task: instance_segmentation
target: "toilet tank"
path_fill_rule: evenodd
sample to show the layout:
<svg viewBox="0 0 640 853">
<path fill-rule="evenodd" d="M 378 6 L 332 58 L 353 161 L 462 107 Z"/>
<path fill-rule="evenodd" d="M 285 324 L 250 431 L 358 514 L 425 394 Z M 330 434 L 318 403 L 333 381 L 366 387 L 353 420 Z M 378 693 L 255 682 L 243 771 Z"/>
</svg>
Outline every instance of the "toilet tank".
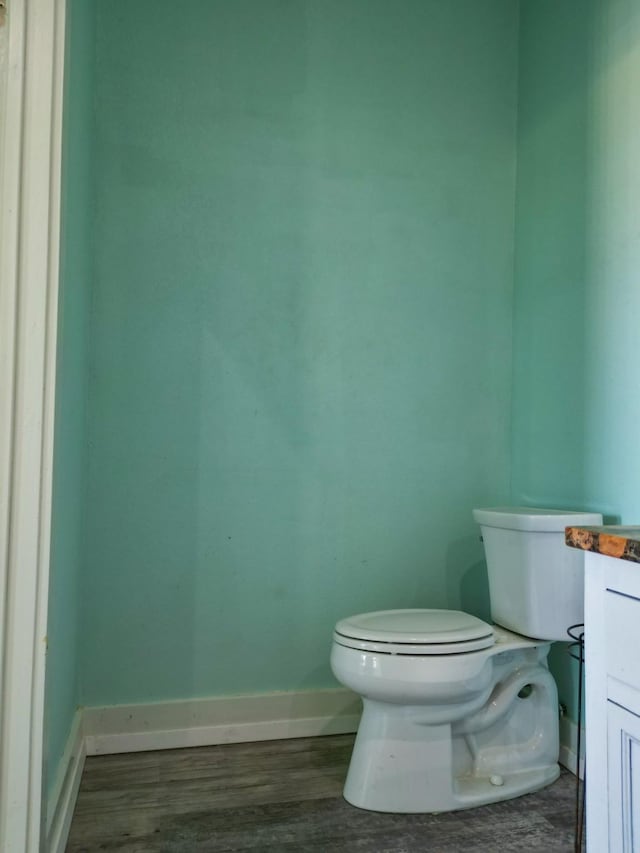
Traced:
<svg viewBox="0 0 640 853">
<path fill-rule="evenodd" d="M 492 619 L 495 623 L 525 636 L 552 641 L 568 640 L 567 627 L 584 622 L 584 569 L 582 552 L 565 546 L 564 532 L 566 526 L 602 525 L 601 514 L 526 507 L 473 509 L 474 520 L 480 525 L 487 563 Z"/>
</svg>

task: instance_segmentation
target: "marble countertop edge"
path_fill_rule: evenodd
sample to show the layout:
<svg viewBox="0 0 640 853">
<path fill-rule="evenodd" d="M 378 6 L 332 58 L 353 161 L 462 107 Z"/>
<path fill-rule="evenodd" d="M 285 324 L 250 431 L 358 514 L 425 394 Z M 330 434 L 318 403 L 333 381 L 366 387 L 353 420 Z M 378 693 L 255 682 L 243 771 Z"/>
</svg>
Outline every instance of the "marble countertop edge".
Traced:
<svg viewBox="0 0 640 853">
<path fill-rule="evenodd" d="M 640 526 L 625 526 L 607 525 L 605 526 L 570 527 L 565 528 L 565 541 L 568 546 L 640 564 Z"/>
</svg>

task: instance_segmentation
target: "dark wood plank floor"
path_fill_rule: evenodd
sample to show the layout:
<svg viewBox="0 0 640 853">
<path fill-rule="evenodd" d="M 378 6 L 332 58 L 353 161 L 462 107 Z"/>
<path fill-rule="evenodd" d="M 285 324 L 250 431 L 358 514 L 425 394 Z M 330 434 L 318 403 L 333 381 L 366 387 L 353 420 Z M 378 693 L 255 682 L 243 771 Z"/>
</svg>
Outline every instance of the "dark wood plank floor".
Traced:
<svg viewBox="0 0 640 853">
<path fill-rule="evenodd" d="M 342 799 L 341 792 L 354 738 L 348 735 L 97 757 L 87 759 L 66 853 L 117 851 L 124 853 L 199 853 L 237 851 L 261 853 L 412 853 L 423 850 L 432 853 L 509 853 L 513 852 L 568 853 L 573 850 L 572 833 L 574 777 L 565 771 L 554 785 L 525 797 L 476 809 L 435 815 L 392 815 L 367 812 L 351 807 Z"/>
</svg>

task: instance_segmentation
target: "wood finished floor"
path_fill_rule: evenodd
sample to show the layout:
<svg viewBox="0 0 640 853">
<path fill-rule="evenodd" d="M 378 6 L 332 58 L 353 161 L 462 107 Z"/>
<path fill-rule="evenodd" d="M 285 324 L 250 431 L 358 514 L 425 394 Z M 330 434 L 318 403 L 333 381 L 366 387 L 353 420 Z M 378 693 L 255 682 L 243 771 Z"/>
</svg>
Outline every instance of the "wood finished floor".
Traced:
<svg viewBox="0 0 640 853">
<path fill-rule="evenodd" d="M 392 815 L 367 812 L 350 807 L 340 795 L 354 739 L 351 735 L 336 736 L 95 757 L 87 758 L 66 853 L 117 851 L 123 853 L 227 853 L 234 850 L 258 853 L 415 853 L 512 853 L 571 853 L 575 778 L 565 771 L 553 786 L 515 800 L 465 811 L 431 815 Z"/>
</svg>

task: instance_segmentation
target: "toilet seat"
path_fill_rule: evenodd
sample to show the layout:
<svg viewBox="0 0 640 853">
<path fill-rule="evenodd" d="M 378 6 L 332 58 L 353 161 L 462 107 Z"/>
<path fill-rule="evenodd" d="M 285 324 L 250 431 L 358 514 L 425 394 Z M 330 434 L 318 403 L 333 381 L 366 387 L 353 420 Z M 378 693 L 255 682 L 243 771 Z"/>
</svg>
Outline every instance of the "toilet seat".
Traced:
<svg viewBox="0 0 640 853">
<path fill-rule="evenodd" d="M 359 614 L 340 620 L 334 629 L 334 641 L 347 648 L 392 655 L 444 655 L 466 653 L 489 648 L 494 645 L 495 639 L 492 626 L 474 616 L 460 611 L 432 609 L 402 609 Z"/>
</svg>

